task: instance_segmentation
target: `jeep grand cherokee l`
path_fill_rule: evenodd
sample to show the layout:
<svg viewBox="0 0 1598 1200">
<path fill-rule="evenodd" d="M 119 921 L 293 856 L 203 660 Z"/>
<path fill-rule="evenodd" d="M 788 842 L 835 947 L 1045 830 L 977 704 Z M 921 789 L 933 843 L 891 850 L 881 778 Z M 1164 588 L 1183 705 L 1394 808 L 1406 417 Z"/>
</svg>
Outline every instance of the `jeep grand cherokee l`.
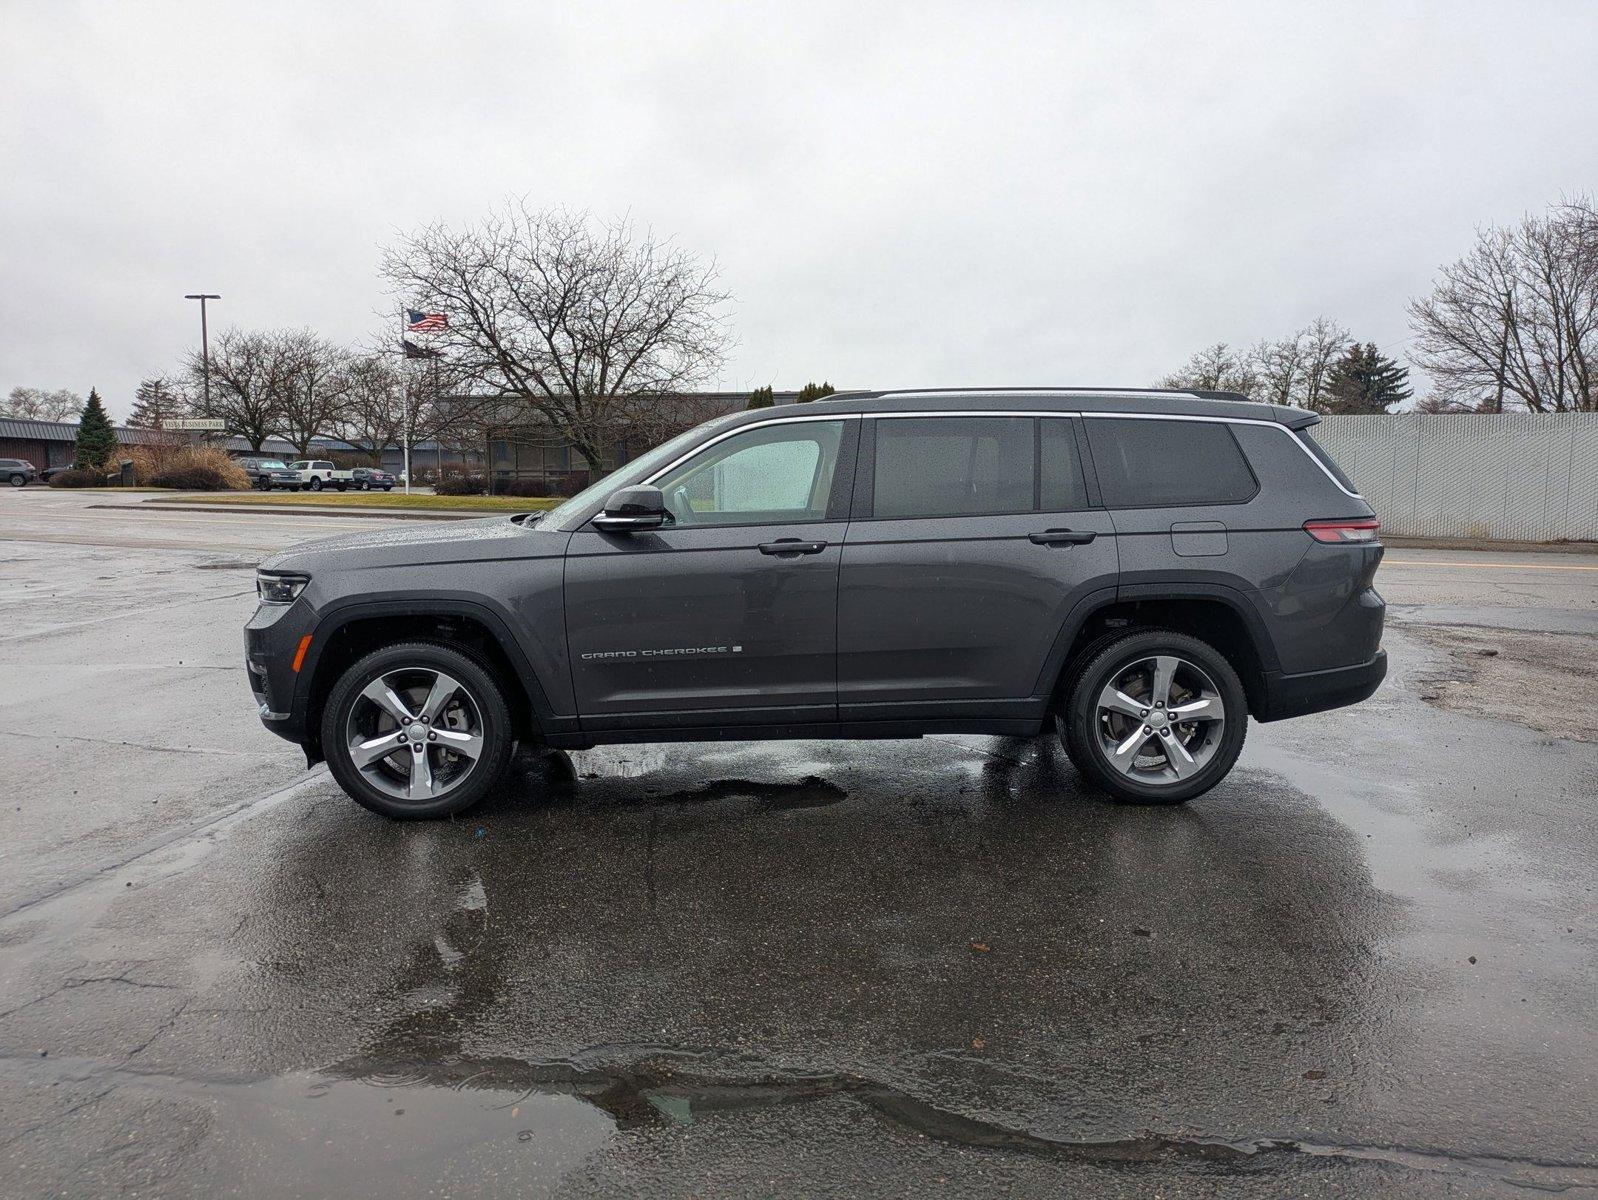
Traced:
<svg viewBox="0 0 1598 1200">
<path fill-rule="evenodd" d="M 258 608 L 246 627 L 249 677 L 264 723 L 321 761 L 356 802 L 393 818 L 458 813 L 497 786 L 518 740 L 565 749 L 623 742 L 772 738 L 912 738 L 938 731 L 1032 737 L 1052 727 L 1082 775 L 1123 802 L 1180 803 L 1215 786 L 1239 757 L 1249 715 L 1266 722 L 1362 701 L 1384 678 L 1383 603 L 1372 583 L 1382 552 L 1373 511 L 1310 434 L 1316 415 L 1221 394 L 1044 389 L 873 393 L 723 416 L 662 445 L 549 512 L 339 537 L 296 547 L 261 564 Z"/>
</svg>

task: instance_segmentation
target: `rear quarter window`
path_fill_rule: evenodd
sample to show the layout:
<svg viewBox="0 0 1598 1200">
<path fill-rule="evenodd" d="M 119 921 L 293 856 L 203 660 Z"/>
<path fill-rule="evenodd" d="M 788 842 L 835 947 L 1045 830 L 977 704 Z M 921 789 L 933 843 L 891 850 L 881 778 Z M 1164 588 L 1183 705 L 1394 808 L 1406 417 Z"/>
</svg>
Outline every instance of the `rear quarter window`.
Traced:
<svg viewBox="0 0 1598 1200">
<path fill-rule="evenodd" d="M 1296 430 L 1296 436 L 1309 452 L 1344 489 L 1351 493 L 1358 494 L 1358 489 L 1330 455 L 1313 436 L 1309 429 Z"/>
<path fill-rule="evenodd" d="M 1085 426 L 1105 506 L 1115 508 L 1177 507 L 1243 503 L 1258 493 L 1258 484 L 1231 430 L 1225 423 L 1180 420 L 1111 418 L 1086 418 Z"/>
</svg>

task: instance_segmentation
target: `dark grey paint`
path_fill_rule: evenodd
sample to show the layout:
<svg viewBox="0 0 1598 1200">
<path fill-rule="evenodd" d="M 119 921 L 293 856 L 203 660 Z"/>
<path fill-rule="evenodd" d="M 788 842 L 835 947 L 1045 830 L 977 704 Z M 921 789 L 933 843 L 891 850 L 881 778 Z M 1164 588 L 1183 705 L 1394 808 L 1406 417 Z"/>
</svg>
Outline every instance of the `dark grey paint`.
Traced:
<svg viewBox="0 0 1598 1200">
<path fill-rule="evenodd" d="M 436 611 L 482 625 L 521 676 L 540 736 L 556 744 L 729 736 L 910 736 L 937 729 L 1036 732 L 1075 637 L 1105 604 L 1142 598 L 1219 600 L 1243 618 L 1265 676 L 1254 714 L 1265 720 L 1364 698 L 1386 670 L 1379 648 L 1383 604 L 1371 585 L 1381 548 L 1317 544 L 1301 527 L 1307 519 L 1372 516 L 1366 502 L 1343 491 L 1288 431 L 1314 422 L 1314 414 L 1225 400 L 1058 391 L 857 395 L 786 410 L 762 410 L 719 423 L 683 453 L 751 423 L 828 415 L 851 417 L 849 447 L 862 429 L 858 471 L 852 450 L 840 459 L 828 521 L 602 534 L 589 524 L 610 491 L 660 473 L 624 468 L 557 518 L 529 524 L 503 519 L 333 539 L 278 554 L 262 569 L 307 573 L 312 583 L 291 607 L 259 611 L 246 630 L 252 674 L 269 727 L 317 753 L 309 704 L 319 656 L 340 621 Z M 870 518 L 871 416 L 895 412 L 984 413 L 1097 413 L 1227 418 L 1232 430 L 1261 486 L 1254 498 L 1240 504 L 889 520 Z M 1080 439 L 1090 505 L 1100 503 L 1086 439 Z M 313 646 L 298 676 L 288 666 L 306 632 Z M 811 552 L 770 553 L 785 538 Z"/>
</svg>

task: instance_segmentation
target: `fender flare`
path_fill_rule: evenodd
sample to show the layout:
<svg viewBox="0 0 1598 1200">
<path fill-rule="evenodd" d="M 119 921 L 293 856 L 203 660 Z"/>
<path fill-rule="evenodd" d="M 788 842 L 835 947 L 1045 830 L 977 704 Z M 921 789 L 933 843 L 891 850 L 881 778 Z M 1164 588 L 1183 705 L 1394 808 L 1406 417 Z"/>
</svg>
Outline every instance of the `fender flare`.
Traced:
<svg viewBox="0 0 1598 1200">
<path fill-rule="evenodd" d="M 519 685 L 528 701 L 535 724 L 539 733 L 554 732 L 575 724 L 555 713 L 544 687 L 507 618 L 479 599 L 447 593 L 411 593 L 391 596 L 367 594 L 333 602 L 320 611 L 306 659 L 297 678 L 294 700 L 295 710 L 308 713 L 311 691 L 321 659 L 332 637 L 354 621 L 396 616 L 431 617 L 459 617 L 474 621 L 486 629 L 510 663 Z"/>
<path fill-rule="evenodd" d="M 1068 655 L 1083 627 L 1098 613 L 1117 604 L 1142 600 L 1199 600 L 1220 602 L 1242 621 L 1258 658 L 1262 674 L 1267 678 L 1280 672 L 1280 662 L 1265 620 L 1248 594 L 1222 584 L 1194 581 L 1171 583 L 1122 585 L 1118 588 L 1098 589 L 1084 596 L 1070 610 L 1043 666 L 1034 689 L 1037 695 L 1048 698 L 1068 664 Z"/>
</svg>

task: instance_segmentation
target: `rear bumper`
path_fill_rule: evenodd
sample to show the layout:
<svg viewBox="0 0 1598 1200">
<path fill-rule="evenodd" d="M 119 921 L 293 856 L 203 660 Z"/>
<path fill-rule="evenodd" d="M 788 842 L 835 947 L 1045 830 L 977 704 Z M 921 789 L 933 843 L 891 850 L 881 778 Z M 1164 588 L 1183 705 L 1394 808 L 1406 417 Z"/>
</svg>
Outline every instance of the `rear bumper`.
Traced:
<svg viewBox="0 0 1598 1200">
<path fill-rule="evenodd" d="M 1354 666 L 1294 675 L 1268 672 L 1259 713 L 1255 714 L 1257 720 L 1267 722 L 1300 716 L 1358 703 L 1373 694 L 1385 677 L 1387 669 L 1387 654 L 1379 649 L 1369 661 Z"/>
</svg>

